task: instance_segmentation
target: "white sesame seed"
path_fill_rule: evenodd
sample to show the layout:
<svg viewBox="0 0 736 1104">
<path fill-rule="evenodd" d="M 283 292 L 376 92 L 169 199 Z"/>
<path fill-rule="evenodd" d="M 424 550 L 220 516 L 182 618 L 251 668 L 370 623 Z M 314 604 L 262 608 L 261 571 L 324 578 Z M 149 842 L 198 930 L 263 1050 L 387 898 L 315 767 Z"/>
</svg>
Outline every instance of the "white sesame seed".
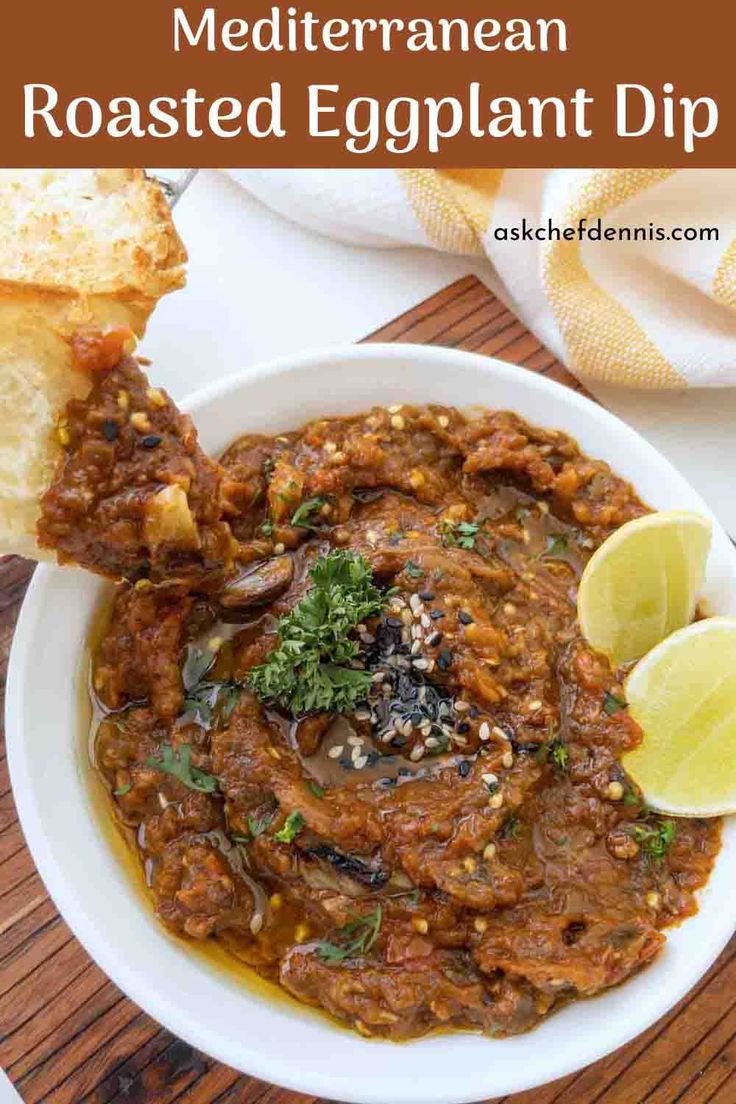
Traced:
<svg viewBox="0 0 736 1104">
<path fill-rule="evenodd" d="M 412 644 L 411 649 L 411 655 L 417 655 L 421 652 L 422 646 L 422 641 L 419 639 L 415 639 Z"/>
<path fill-rule="evenodd" d="M 285 550 L 285 546 L 283 542 L 279 542 L 274 545 L 274 555 L 280 555 L 284 554 Z"/>
<path fill-rule="evenodd" d="M 415 761 L 419 761 L 423 756 L 425 750 L 423 744 L 417 744 L 411 751 L 409 756 L 410 760 Z"/>
<path fill-rule="evenodd" d="M 499 792 L 492 795 L 489 800 L 488 804 L 490 808 L 495 809 L 499 809 L 503 804 L 503 794 Z"/>
<path fill-rule="evenodd" d="M 513 616 L 517 611 L 516 606 L 511 603 L 506 603 L 503 608 L 503 612 L 508 616 Z"/>
<path fill-rule="evenodd" d="M 488 723 L 484 721 L 480 726 L 478 733 L 479 739 L 483 742 L 487 742 L 490 738 L 491 732 L 490 727 Z"/>
<path fill-rule="evenodd" d="M 329 749 L 328 754 L 329 757 L 335 759 L 339 758 L 343 753 L 344 749 L 344 745 L 336 745 Z"/>
<path fill-rule="evenodd" d="M 401 430 L 405 429 L 405 422 L 403 417 L 400 414 L 396 414 L 391 417 L 391 425 L 394 429 Z"/>
<path fill-rule="evenodd" d="M 652 909 L 657 909 L 661 902 L 661 894 L 651 891 L 646 894 L 645 901 L 648 907 Z"/>
<path fill-rule="evenodd" d="M 502 758 L 502 764 L 504 768 L 509 769 L 513 766 L 514 758 L 513 753 L 509 751 L 505 753 Z"/>
<path fill-rule="evenodd" d="M 415 669 L 424 671 L 428 670 L 429 666 L 429 661 L 424 658 L 420 658 L 413 661 L 413 665 Z"/>
<path fill-rule="evenodd" d="M 404 624 L 409 625 L 413 622 L 413 615 L 410 609 L 404 608 L 401 613 L 401 617 Z"/>
<path fill-rule="evenodd" d="M 368 530 L 366 533 L 366 538 L 369 543 L 373 545 L 377 544 L 380 539 L 380 535 L 376 531 L 372 530 Z"/>
<path fill-rule="evenodd" d="M 443 428 L 447 428 L 449 425 L 449 418 L 444 415 L 440 415 L 437 420 L 440 427 Z"/>
<path fill-rule="evenodd" d="M 493 735 L 499 739 L 505 741 L 508 739 L 507 734 L 498 726 L 493 726 L 492 731 Z"/>
<path fill-rule="evenodd" d="M 420 618 L 420 622 L 422 626 L 426 629 L 430 628 L 432 624 L 430 617 L 426 613 L 422 613 Z"/>
<path fill-rule="evenodd" d="M 424 741 L 426 749 L 434 749 L 440 746 L 440 741 L 435 737 L 430 736 Z"/>
<path fill-rule="evenodd" d="M 495 773 L 489 772 L 481 775 L 483 782 L 487 785 L 494 785 L 498 782 L 498 778 Z"/>
<path fill-rule="evenodd" d="M 373 674 L 372 678 L 372 682 L 377 684 L 383 682 L 386 673 L 382 671 L 378 671 Z"/>
<path fill-rule="evenodd" d="M 485 848 L 483 852 L 483 858 L 488 861 L 495 857 L 496 853 L 496 847 L 494 843 L 489 843 Z"/>
<path fill-rule="evenodd" d="M 541 700 L 535 700 L 529 702 L 528 708 L 530 712 L 534 712 L 538 711 L 542 708 L 543 704 Z"/>
<path fill-rule="evenodd" d="M 612 801 L 620 801 L 624 794 L 624 787 L 620 781 L 612 781 L 607 785 L 605 796 Z"/>
<path fill-rule="evenodd" d="M 412 612 L 416 613 L 422 605 L 422 601 L 417 592 L 410 596 L 409 603 Z"/>
<path fill-rule="evenodd" d="M 368 762 L 368 756 L 359 756 L 353 760 L 353 764 L 356 770 L 361 770 L 366 766 Z"/>
<path fill-rule="evenodd" d="M 457 699 L 454 703 L 454 708 L 456 712 L 463 712 L 468 711 L 470 707 L 469 703 L 461 699 Z"/>
<path fill-rule="evenodd" d="M 347 743 L 352 747 L 362 747 L 363 741 L 361 737 L 355 735 L 351 735 L 347 737 Z"/>
</svg>

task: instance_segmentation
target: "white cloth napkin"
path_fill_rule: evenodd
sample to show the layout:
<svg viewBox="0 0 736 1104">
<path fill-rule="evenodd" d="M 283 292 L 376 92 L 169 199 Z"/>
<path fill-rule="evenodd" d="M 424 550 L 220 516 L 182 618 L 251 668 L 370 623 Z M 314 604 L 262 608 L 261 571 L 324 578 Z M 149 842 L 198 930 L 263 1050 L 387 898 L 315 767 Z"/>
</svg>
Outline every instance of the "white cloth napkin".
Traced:
<svg viewBox="0 0 736 1104">
<path fill-rule="evenodd" d="M 309 229 L 356 245 L 381 247 L 420 245 L 457 253 L 487 256 L 520 318 L 582 379 L 652 389 L 736 385 L 736 170 L 303 170 L 236 170 L 229 174 L 271 208 Z M 515 232 L 549 226 L 576 231 L 581 219 L 616 231 L 617 240 L 512 240 Z M 718 236 L 711 240 L 673 240 L 672 233 L 700 233 L 700 228 L 715 228 Z M 665 240 L 648 240 L 659 229 L 667 236 Z"/>
</svg>

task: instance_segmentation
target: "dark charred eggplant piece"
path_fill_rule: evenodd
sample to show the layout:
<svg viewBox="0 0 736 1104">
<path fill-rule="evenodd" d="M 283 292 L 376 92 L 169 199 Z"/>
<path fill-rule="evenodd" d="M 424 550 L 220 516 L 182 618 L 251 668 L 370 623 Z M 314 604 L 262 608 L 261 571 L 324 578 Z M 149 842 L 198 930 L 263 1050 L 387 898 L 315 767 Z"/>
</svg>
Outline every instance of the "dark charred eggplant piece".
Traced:
<svg viewBox="0 0 736 1104">
<path fill-rule="evenodd" d="M 347 876 L 360 883 L 373 889 L 382 889 L 389 880 L 389 873 L 379 867 L 374 867 L 354 856 L 343 854 L 327 844 L 320 844 L 303 851 L 303 855 L 329 862 L 339 873 Z"/>
<path fill-rule="evenodd" d="M 323 736 L 332 723 L 335 714 L 329 713 L 320 713 L 303 717 L 298 721 L 295 733 L 295 739 L 301 754 L 307 757 L 313 756 L 319 749 Z"/>
<path fill-rule="evenodd" d="M 266 604 L 272 601 L 286 590 L 292 581 L 294 570 L 292 556 L 282 555 L 265 561 L 250 568 L 225 585 L 219 597 L 220 604 L 226 609 L 242 610 L 253 606 Z"/>
</svg>

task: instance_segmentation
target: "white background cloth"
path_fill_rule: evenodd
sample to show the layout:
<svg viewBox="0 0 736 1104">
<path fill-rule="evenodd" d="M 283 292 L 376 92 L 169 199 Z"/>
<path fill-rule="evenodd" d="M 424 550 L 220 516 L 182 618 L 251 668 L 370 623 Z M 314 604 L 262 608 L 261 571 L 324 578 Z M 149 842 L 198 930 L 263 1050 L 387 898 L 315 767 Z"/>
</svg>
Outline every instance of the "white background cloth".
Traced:
<svg viewBox="0 0 736 1104">
<path fill-rule="evenodd" d="M 269 209 L 223 174 L 202 170 L 175 209 L 176 224 L 190 252 L 188 288 L 166 298 L 156 310 L 142 349 L 155 360 L 154 377 L 178 399 L 218 377 L 274 356 L 334 343 L 355 341 L 460 276 L 473 272 L 498 291 L 490 266 L 485 260 L 452 257 L 422 248 L 380 249 L 345 244 L 298 226 Z M 600 386 L 594 388 L 599 400 L 649 438 L 694 484 L 732 535 L 736 536 L 736 388 L 647 393 Z"/>
</svg>

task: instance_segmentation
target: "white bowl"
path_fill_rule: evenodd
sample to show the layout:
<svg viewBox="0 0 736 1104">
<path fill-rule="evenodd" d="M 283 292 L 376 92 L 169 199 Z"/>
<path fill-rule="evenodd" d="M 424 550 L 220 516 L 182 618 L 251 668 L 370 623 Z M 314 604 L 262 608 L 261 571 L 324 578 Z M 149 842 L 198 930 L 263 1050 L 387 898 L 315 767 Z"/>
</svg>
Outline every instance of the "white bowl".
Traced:
<svg viewBox="0 0 736 1104">
<path fill-rule="evenodd" d="M 29 590 L 14 638 L 7 691 L 7 732 L 12 783 L 24 831 L 40 873 L 63 916 L 97 963 L 133 1000 L 174 1033 L 232 1067 L 297 1091 L 361 1104 L 455 1104 L 524 1090 L 566 1075 L 614 1050 L 655 1022 L 698 981 L 734 932 L 733 886 L 736 882 L 736 823 L 726 824 L 723 847 L 696 916 L 669 932 L 666 949 L 648 969 L 619 988 L 592 1000 L 573 1003 L 526 1035 L 500 1041 L 469 1034 L 442 1034 L 404 1045 L 368 1041 L 289 1001 L 274 1000 L 196 955 L 165 933 L 114 851 L 94 797 L 79 730 L 84 721 L 83 656 L 88 633 L 105 584 L 81 572 L 41 566 Z M 514 410 L 531 421 L 567 431 L 593 456 L 603 458 L 632 482 L 650 506 L 710 512 L 698 495 L 658 452 L 618 419 L 579 395 L 538 375 L 483 357 L 445 349 L 405 345 L 367 345 L 317 352 L 253 368 L 200 391 L 186 406 L 195 416 L 204 448 L 215 454 L 242 432 L 290 429 L 317 415 L 357 412 L 376 404 L 428 401 L 463 406 L 474 404 Z M 711 610 L 736 615 L 736 552 L 716 522 L 705 593 Z"/>
</svg>

